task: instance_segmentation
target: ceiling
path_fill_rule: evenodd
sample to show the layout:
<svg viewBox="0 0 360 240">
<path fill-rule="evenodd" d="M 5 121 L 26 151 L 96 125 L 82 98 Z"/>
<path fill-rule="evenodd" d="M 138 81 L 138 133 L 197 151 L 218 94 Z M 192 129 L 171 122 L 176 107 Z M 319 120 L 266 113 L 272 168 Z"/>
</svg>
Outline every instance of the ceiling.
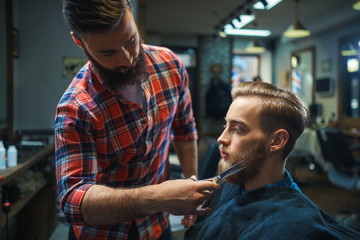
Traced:
<svg viewBox="0 0 360 240">
<path fill-rule="evenodd" d="M 153 0 L 145 1 L 138 7 L 143 7 L 146 13 L 145 18 L 145 25 L 147 33 L 159 35 L 212 35 L 216 33 L 215 26 L 225 19 L 241 5 L 245 6 L 245 2 L 251 2 L 251 0 Z M 314 34 L 319 33 L 357 21 L 360 23 L 360 11 L 353 10 L 352 6 L 355 0 L 300 0 L 297 7 L 298 17 L 302 24 Z M 270 10 L 259 10 L 255 11 L 257 28 L 270 30 L 273 32 L 268 38 L 274 38 L 279 37 L 295 18 L 295 4 L 294 0 L 284 0 Z M 253 22 L 243 28 L 254 28 Z"/>
</svg>

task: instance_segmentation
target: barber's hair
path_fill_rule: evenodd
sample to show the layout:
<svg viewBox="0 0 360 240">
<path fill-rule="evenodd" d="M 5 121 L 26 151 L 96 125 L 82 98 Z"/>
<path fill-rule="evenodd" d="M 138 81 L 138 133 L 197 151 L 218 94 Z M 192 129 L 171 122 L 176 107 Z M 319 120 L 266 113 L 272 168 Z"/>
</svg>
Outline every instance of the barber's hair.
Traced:
<svg viewBox="0 0 360 240">
<path fill-rule="evenodd" d="M 63 14 L 66 22 L 73 32 L 78 36 L 84 33 L 101 33 L 111 31 L 115 31 L 118 27 L 120 23 L 124 16 L 126 9 L 132 10 L 130 0 L 63 0 Z"/>
<path fill-rule="evenodd" d="M 289 91 L 281 89 L 269 83 L 254 81 L 256 82 L 243 82 L 234 87 L 231 92 L 233 100 L 238 97 L 255 97 L 259 98 L 261 103 L 259 116 L 260 118 L 260 128 L 266 135 L 270 135 L 279 129 L 284 129 L 288 131 L 289 135 L 289 139 L 284 149 L 284 159 L 286 159 L 294 147 L 297 140 L 309 123 L 309 113 L 307 108 L 299 97 Z"/>
</svg>

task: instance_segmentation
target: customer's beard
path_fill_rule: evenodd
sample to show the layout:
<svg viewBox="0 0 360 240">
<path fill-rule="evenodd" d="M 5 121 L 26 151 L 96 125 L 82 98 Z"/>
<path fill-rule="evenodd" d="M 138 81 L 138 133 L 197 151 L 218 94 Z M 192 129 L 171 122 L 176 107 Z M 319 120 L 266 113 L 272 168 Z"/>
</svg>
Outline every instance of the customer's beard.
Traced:
<svg viewBox="0 0 360 240">
<path fill-rule="evenodd" d="M 91 56 L 85 48 L 85 52 L 88 58 L 93 64 L 95 69 L 98 73 L 101 78 L 111 89 L 116 90 L 123 87 L 127 85 L 132 85 L 142 80 L 146 75 L 146 62 L 144 50 L 140 43 L 140 47 L 138 57 L 135 58 L 132 65 L 128 67 L 118 67 L 114 70 L 108 69 L 104 67 Z"/>
<path fill-rule="evenodd" d="M 244 184 L 248 181 L 253 179 L 258 176 L 261 169 L 264 164 L 265 158 L 265 140 L 252 146 L 245 152 L 234 155 L 230 154 L 231 161 L 226 161 L 221 159 L 218 165 L 218 173 L 222 173 L 236 163 L 242 161 L 245 163 L 238 167 L 240 168 L 245 166 L 247 167 L 243 170 L 226 178 L 225 180 L 233 184 L 239 185 L 244 188 Z M 226 151 L 226 149 L 223 150 Z"/>
</svg>

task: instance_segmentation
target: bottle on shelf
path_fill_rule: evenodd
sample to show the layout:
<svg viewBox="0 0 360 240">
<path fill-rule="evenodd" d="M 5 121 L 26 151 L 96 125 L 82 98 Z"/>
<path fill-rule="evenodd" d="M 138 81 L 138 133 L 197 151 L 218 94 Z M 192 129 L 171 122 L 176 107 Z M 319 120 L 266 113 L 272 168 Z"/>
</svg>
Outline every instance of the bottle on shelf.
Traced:
<svg viewBox="0 0 360 240">
<path fill-rule="evenodd" d="M 17 164 L 17 156 L 18 158 L 17 153 L 18 155 L 16 147 L 14 145 L 10 145 L 8 148 L 7 152 L 8 166 L 9 167 L 15 167 Z"/>
<path fill-rule="evenodd" d="M 0 170 L 3 169 L 7 168 L 6 167 L 6 150 L 4 146 L 3 141 L 0 141 Z"/>
</svg>

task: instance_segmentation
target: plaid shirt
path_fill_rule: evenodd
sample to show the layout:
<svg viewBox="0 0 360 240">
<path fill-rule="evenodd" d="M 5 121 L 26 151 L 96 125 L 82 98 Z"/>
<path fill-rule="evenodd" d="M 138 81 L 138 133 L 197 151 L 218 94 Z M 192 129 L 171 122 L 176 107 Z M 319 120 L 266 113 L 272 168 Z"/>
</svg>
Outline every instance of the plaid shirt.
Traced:
<svg viewBox="0 0 360 240">
<path fill-rule="evenodd" d="M 141 82 L 147 105 L 147 111 L 143 110 L 139 105 L 125 100 L 120 93 L 110 90 L 94 71 L 93 65 L 89 62 L 80 70 L 66 91 L 58 104 L 55 121 L 56 153 L 56 174 L 61 208 L 64 212 L 68 222 L 72 224 L 75 235 L 82 239 L 127 239 L 132 221 L 124 222 L 115 225 L 101 226 L 90 226 L 84 223 L 80 209 L 81 202 L 87 189 L 96 184 L 104 184 L 111 187 L 138 187 L 162 182 L 168 179 L 168 157 L 171 138 L 175 140 L 197 140 L 197 134 L 192 110 L 186 70 L 177 56 L 166 48 L 144 45 L 147 64 L 147 78 Z M 140 239 L 154 239 L 160 236 L 169 225 L 168 214 L 164 213 L 135 219 L 139 233 Z"/>
</svg>

